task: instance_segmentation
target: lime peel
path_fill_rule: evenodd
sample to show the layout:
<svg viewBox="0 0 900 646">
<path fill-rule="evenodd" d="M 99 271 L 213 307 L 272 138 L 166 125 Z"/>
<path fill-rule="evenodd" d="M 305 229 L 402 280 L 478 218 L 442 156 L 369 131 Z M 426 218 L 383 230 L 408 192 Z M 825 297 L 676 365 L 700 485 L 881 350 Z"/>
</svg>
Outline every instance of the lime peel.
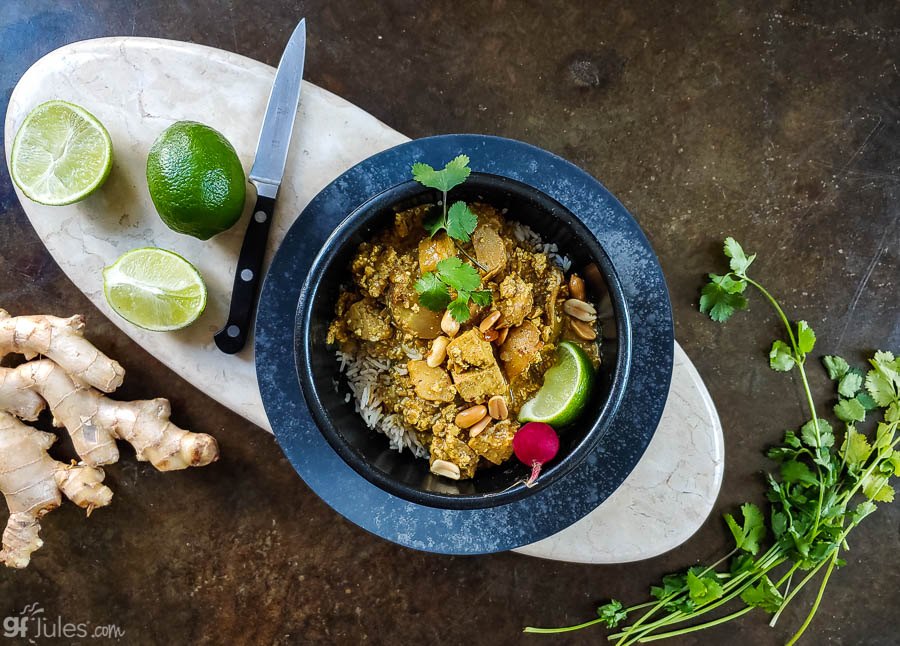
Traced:
<svg viewBox="0 0 900 646">
<path fill-rule="evenodd" d="M 179 121 L 166 128 L 157 138 L 148 153 L 146 171 L 149 192 L 153 203 L 162 221 L 173 231 L 205 240 L 232 227 L 242 216 L 246 194 L 245 175 L 238 155 L 231 143 L 218 131 L 201 123 L 190 121 Z"/>
</svg>

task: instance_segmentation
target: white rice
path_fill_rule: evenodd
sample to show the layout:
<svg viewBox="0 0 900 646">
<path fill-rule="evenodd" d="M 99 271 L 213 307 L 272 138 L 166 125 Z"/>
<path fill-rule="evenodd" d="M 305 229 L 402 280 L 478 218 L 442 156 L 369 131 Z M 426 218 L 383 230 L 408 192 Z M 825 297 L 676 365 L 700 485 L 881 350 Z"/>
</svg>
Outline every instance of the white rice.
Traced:
<svg viewBox="0 0 900 646">
<path fill-rule="evenodd" d="M 395 413 L 384 415 L 381 398 L 377 394 L 379 386 L 389 386 L 392 372 L 402 375 L 408 373 L 405 365 L 399 364 L 366 356 L 359 359 L 348 353 L 336 351 L 336 356 L 340 365 L 340 371 L 345 374 L 350 391 L 344 398 L 348 404 L 352 396 L 355 411 L 359 414 L 368 427 L 388 436 L 390 448 L 402 452 L 404 448 L 410 450 L 416 458 L 428 458 L 428 451 L 421 443 L 414 431 L 405 427 L 399 415 Z M 411 359 L 421 358 L 421 352 L 403 348 Z"/>
<path fill-rule="evenodd" d="M 410 348 L 404 345 L 401 345 L 401 348 L 410 360 L 420 360 L 424 357 L 421 352 L 415 348 Z"/>
<path fill-rule="evenodd" d="M 396 413 L 384 414 L 381 398 L 377 394 L 379 386 L 389 386 L 393 375 L 407 375 L 408 371 L 404 363 L 397 363 L 368 356 L 357 358 L 351 354 L 339 351 L 335 352 L 339 365 L 339 371 L 345 374 L 350 391 L 343 400 L 348 403 L 353 399 L 355 411 L 360 415 L 368 427 L 388 436 L 390 448 L 400 452 L 408 448 L 416 458 L 429 458 L 428 450 L 421 444 L 416 433 L 405 425 L 400 415 Z M 571 267 L 571 259 L 560 254 L 556 243 L 545 243 L 537 233 L 525 224 L 515 222 L 513 232 L 516 239 L 529 245 L 539 252 L 546 254 L 552 262 L 566 273 Z M 410 360 L 420 360 L 424 357 L 418 349 L 400 346 Z"/>
</svg>

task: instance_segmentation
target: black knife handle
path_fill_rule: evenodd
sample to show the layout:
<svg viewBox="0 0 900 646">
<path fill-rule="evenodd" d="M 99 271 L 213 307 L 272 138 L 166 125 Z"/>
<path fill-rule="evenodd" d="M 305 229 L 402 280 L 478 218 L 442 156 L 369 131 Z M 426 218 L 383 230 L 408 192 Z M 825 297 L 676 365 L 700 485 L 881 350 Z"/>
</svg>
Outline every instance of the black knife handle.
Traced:
<svg viewBox="0 0 900 646">
<path fill-rule="evenodd" d="M 262 269 L 275 202 L 274 198 L 258 196 L 245 234 L 236 269 L 228 320 L 224 327 L 213 337 L 217 346 L 225 354 L 234 354 L 242 350 L 245 345 L 251 329 L 257 294 L 262 277 Z"/>
</svg>

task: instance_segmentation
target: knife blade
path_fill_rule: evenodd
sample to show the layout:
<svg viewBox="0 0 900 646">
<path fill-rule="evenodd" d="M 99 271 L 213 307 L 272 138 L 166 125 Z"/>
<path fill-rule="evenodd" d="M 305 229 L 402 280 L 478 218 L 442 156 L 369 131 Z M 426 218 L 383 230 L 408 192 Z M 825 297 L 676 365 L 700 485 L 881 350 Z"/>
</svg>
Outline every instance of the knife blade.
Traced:
<svg viewBox="0 0 900 646">
<path fill-rule="evenodd" d="M 306 27 L 304 18 L 296 26 L 286 46 L 279 63 L 260 132 L 256 155 L 248 178 L 257 190 L 257 198 L 242 245 L 237 264 L 228 319 L 224 327 L 214 335 L 215 344 L 224 353 L 235 354 L 245 346 L 251 327 L 261 277 L 263 261 L 276 198 L 283 176 L 300 95 L 306 43 Z"/>
</svg>

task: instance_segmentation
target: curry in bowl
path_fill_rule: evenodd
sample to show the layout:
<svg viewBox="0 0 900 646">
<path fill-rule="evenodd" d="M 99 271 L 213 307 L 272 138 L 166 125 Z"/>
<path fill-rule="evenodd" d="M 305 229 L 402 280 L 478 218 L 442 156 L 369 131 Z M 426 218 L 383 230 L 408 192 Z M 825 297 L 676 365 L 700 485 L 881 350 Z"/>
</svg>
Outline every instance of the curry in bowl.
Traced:
<svg viewBox="0 0 900 646">
<path fill-rule="evenodd" d="M 326 339 L 335 349 L 349 391 L 345 396 L 369 428 L 385 434 L 391 447 L 429 460 L 431 473 L 455 480 L 472 479 L 478 470 L 502 464 L 513 456 L 515 435 L 529 416 L 549 371 L 557 361 L 560 344 L 568 343 L 593 371 L 600 365 L 600 333 L 596 308 L 587 296 L 584 280 L 570 269 L 565 250 L 544 242 L 531 228 L 515 220 L 516 214 L 483 202 L 447 204 L 447 189 L 444 183 L 443 201 L 398 211 L 389 226 L 358 245 L 349 266 L 349 279 L 338 296 Z M 573 411 L 556 419 L 571 421 Z"/>
</svg>

